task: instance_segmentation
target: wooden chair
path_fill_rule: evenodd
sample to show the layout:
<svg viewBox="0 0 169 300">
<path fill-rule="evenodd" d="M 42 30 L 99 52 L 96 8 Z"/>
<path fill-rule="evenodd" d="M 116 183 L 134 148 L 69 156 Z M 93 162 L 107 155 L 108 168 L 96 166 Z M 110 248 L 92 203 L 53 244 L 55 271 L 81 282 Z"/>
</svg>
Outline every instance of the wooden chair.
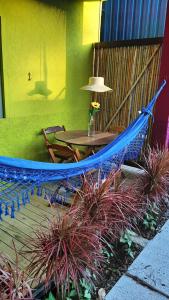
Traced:
<svg viewBox="0 0 169 300">
<path fill-rule="evenodd" d="M 125 130 L 125 127 L 123 126 L 113 126 L 112 128 L 111 126 L 111 131 L 114 132 L 120 133 Z"/>
<path fill-rule="evenodd" d="M 48 135 L 49 134 L 53 134 L 60 131 L 65 131 L 65 129 L 64 125 L 62 126 L 56 126 L 48 127 L 44 129 L 42 129 L 42 133 L 44 136 L 45 141 L 49 142 Z"/>
<path fill-rule="evenodd" d="M 60 162 L 69 161 L 67 162 L 75 161 L 79 161 L 80 159 L 80 153 L 78 149 L 74 149 L 67 145 L 66 144 L 64 145 L 53 143 L 52 144 L 48 138 L 48 135 L 54 134 L 56 132 L 61 131 L 65 131 L 65 127 L 63 126 L 52 126 L 54 127 L 49 127 L 41 130 L 44 137 L 46 147 L 52 161 L 52 162 L 57 163 L 55 162 Z"/>
</svg>

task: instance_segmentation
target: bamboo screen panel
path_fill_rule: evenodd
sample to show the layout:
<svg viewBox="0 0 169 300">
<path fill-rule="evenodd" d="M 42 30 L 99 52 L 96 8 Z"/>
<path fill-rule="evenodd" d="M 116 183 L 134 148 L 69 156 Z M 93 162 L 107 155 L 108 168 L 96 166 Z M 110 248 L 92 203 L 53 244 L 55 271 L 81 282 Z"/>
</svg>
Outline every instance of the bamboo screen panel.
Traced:
<svg viewBox="0 0 169 300">
<path fill-rule="evenodd" d="M 102 76 L 105 80 L 105 84 L 112 88 L 113 92 L 103 93 L 93 93 L 93 99 L 98 100 L 101 105 L 101 111 L 96 114 L 96 130 L 107 130 L 111 131 L 116 126 L 122 126 L 127 127 L 132 120 L 138 116 L 138 112 L 142 107 L 147 105 L 157 89 L 160 63 L 162 39 L 151 39 L 147 41 L 143 40 L 136 44 L 129 42 L 130 45 L 127 45 L 127 41 L 119 43 L 118 41 L 110 44 L 106 43 L 98 43 L 94 45 L 93 66 L 93 76 Z"/>
</svg>

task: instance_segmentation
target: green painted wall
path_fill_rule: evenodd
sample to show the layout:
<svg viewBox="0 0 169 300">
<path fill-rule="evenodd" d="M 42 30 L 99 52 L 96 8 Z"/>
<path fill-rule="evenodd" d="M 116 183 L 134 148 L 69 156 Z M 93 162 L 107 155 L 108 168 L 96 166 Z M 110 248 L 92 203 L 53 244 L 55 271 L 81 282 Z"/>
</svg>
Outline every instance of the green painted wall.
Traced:
<svg viewBox="0 0 169 300">
<path fill-rule="evenodd" d="M 4 155 L 14 157 L 20 157 L 37 160 L 47 160 L 43 143 L 43 138 L 39 133 L 41 128 L 58 124 L 64 124 L 67 129 L 87 129 L 88 108 L 90 96 L 85 92 L 80 90 L 80 87 L 86 83 L 91 73 L 91 43 L 98 41 L 98 33 L 100 1 L 89 1 L 80 2 L 76 0 L 49 1 L 41 0 L 0 0 L 0 11 L 1 21 L 4 80 L 5 106 L 6 118 L 0 120 L 0 155 Z M 48 91 L 49 95 L 36 94 L 37 91 L 41 93 Z M 31 72 L 31 80 L 28 80 L 28 73 Z"/>
</svg>

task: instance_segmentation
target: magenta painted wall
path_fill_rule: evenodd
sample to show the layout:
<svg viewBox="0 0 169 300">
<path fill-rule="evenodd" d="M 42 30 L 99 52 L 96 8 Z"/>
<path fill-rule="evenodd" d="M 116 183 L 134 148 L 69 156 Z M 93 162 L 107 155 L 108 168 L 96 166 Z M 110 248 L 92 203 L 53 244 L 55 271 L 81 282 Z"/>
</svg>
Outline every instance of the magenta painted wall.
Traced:
<svg viewBox="0 0 169 300">
<path fill-rule="evenodd" d="M 165 33 L 163 45 L 160 73 L 159 80 L 159 85 L 163 79 L 167 79 L 167 84 L 159 98 L 157 104 L 156 103 L 155 114 L 154 123 L 152 135 L 152 142 L 153 146 L 156 146 L 157 144 L 161 146 L 165 146 L 169 147 L 169 2 L 168 4 L 166 22 Z"/>
</svg>

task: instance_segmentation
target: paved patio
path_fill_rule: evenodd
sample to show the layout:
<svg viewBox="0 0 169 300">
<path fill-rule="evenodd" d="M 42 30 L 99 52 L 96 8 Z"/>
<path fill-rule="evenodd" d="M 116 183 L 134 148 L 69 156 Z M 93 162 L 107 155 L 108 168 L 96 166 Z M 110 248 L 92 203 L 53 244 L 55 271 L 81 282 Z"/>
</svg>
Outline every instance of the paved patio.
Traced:
<svg viewBox="0 0 169 300">
<path fill-rule="evenodd" d="M 107 295 L 105 299 L 108 300 L 158 300 L 169 299 L 169 219 L 162 228 L 160 232 L 151 240 L 140 254 L 134 261 L 127 271 L 125 275 L 122 276 L 112 289 Z"/>
</svg>

